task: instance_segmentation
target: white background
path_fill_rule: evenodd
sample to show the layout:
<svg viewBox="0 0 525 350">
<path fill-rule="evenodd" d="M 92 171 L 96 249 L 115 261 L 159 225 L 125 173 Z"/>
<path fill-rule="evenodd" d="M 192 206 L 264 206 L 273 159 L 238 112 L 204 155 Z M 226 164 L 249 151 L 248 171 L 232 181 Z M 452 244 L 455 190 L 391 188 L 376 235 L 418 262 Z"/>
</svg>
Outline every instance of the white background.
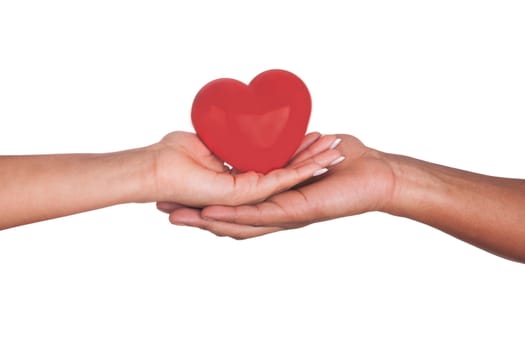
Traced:
<svg viewBox="0 0 525 350">
<path fill-rule="evenodd" d="M 0 154 L 92 152 L 112 151 L 151 144 L 172 130 L 192 130 L 189 114 L 194 94 L 209 80 L 227 76 L 245 81 L 268 68 L 285 68 L 299 75 L 310 88 L 314 104 L 310 131 L 352 133 L 374 148 L 492 175 L 525 178 L 523 119 L 525 115 L 525 9 L 521 1 L 332 1 L 302 2 L 266 1 L 257 3 L 222 1 L 102 1 L 0 1 Z M 525 266 L 490 255 L 422 224 L 378 213 L 346 218 L 246 241 L 219 238 L 198 229 L 174 227 L 152 204 L 115 207 L 0 232 L 0 349 L 199 349 L 349 348 L 458 349 L 477 348 L 524 349 Z"/>
</svg>

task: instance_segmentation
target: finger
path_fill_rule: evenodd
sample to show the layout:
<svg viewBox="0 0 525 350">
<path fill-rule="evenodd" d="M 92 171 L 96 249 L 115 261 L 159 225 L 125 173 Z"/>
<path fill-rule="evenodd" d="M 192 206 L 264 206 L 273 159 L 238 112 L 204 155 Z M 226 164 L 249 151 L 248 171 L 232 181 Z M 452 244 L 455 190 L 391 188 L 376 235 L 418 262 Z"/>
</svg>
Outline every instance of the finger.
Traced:
<svg viewBox="0 0 525 350">
<path fill-rule="evenodd" d="M 195 227 L 209 231 L 219 236 L 228 236 L 237 239 L 244 239 L 251 238 L 278 231 L 283 229 L 278 227 L 255 227 L 247 225 L 240 225 L 232 223 L 204 219 L 201 215 L 200 210 L 181 208 L 176 210 L 170 214 L 170 223 L 177 225 L 181 225 Z"/>
<path fill-rule="evenodd" d="M 304 150 L 309 147 L 318 140 L 321 136 L 322 135 L 318 132 L 313 132 L 306 135 L 305 136 L 301 144 L 291 158 L 293 159 L 295 156 Z"/>
<path fill-rule="evenodd" d="M 171 212 L 169 218 L 170 222 L 175 225 L 186 225 L 195 226 L 190 224 L 199 221 L 198 218 L 202 218 L 200 216 L 201 209 L 185 208 L 178 208 Z"/>
<path fill-rule="evenodd" d="M 157 209 L 160 211 L 168 214 L 177 209 L 184 207 L 184 206 L 178 203 L 172 202 L 157 202 L 156 205 Z"/>
<path fill-rule="evenodd" d="M 324 135 L 318 139 L 315 143 L 306 148 L 296 155 L 295 155 L 290 164 L 291 165 L 301 162 L 318 154 L 327 150 L 335 149 L 340 142 L 341 142 L 339 138 L 335 135 Z"/>
<path fill-rule="evenodd" d="M 184 132 L 180 132 L 179 134 L 184 135 L 185 139 L 190 139 L 185 141 L 188 146 L 189 151 L 190 149 L 189 155 L 194 157 L 197 162 L 204 167 L 210 170 L 218 173 L 227 172 L 227 169 L 224 168 L 224 162 L 213 153 L 202 141 L 196 134 Z M 206 160 L 203 163 L 202 160 Z"/>
<path fill-rule="evenodd" d="M 291 158 L 292 159 L 298 154 L 300 153 L 313 144 L 322 136 L 319 132 L 311 132 L 313 133 L 308 133 L 304 138 L 301 144 Z M 231 175 L 235 175 L 242 173 L 234 168 L 233 167 L 230 171 Z"/>
<path fill-rule="evenodd" d="M 279 193 L 311 178 L 322 174 L 326 172 L 331 164 L 341 158 L 341 154 L 338 150 L 332 149 L 323 152 L 290 167 L 275 170 L 265 175 L 250 172 L 244 173 L 234 176 L 234 181 L 231 193 L 225 204 L 232 205 L 238 205 L 257 202 L 269 197 L 274 194 Z"/>
<path fill-rule="evenodd" d="M 210 206 L 203 209 L 200 215 L 203 219 L 225 222 L 242 225 L 248 225 L 258 227 L 265 227 L 272 226 L 289 228 L 303 226 L 319 213 L 311 213 L 315 210 L 313 205 L 308 203 L 309 201 L 306 193 L 299 190 L 290 190 L 274 196 L 266 201 L 252 205 L 244 205 L 235 207 L 227 206 Z"/>
</svg>

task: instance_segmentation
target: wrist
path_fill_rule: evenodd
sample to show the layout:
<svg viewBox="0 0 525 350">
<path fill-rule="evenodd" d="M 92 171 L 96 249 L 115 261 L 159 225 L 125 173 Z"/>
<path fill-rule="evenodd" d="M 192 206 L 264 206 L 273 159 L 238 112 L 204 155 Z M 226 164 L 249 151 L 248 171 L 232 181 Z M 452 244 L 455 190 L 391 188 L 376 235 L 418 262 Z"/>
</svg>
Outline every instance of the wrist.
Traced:
<svg viewBox="0 0 525 350">
<path fill-rule="evenodd" d="M 432 169 L 433 164 L 401 155 L 391 154 L 385 154 L 385 158 L 393 174 L 393 186 L 391 196 L 386 205 L 384 212 L 398 216 L 412 218 L 421 210 L 429 206 L 430 203 L 438 203 L 442 201 L 441 195 L 446 192 L 445 184 L 439 176 Z"/>
<path fill-rule="evenodd" d="M 152 202 L 156 200 L 156 152 L 153 146 L 134 149 L 113 153 L 111 156 L 117 167 L 121 178 L 119 182 L 121 183 L 123 196 L 121 202 L 124 203 L 141 203 Z"/>
</svg>

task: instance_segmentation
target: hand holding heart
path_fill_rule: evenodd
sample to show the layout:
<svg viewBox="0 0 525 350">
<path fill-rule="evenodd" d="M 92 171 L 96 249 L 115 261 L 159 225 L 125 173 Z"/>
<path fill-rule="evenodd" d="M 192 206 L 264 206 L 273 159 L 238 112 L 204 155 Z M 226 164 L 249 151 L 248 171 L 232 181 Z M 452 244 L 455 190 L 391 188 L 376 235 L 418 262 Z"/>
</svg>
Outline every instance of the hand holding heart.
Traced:
<svg viewBox="0 0 525 350">
<path fill-rule="evenodd" d="M 310 110 L 310 100 L 305 86 L 296 76 L 283 71 L 272 71 L 255 79 L 249 87 L 231 80 L 220 80 L 220 90 L 216 84 L 211 84 L 199 94 L 194 105 L 193 120 L 200 136 L 185 132 L 173 132 L 155 144 L 141 148 L 98 154 L 55 154 L 24 156 L 0 156 L 0 207 L 4 213 L 0 217 L 0 230 L 11 227 L 124 203 L 157 202 L 160 209 L 168 207 L 173 210 L 182 207 L 199 208 L 211 205 L 238 205 L 259 202 L 327 171 L 327 167 L 340 156 L 339 152 L 328 147 L 315 151 L 309 147 L 315 134 L 306 137 L 300 149 L 299 161 L 286 164 L 303 139 Z M 236 167 L 234 172 L 224 165 L 224 160 Z M 235 92 L 223 99 L 224 91 Z M 210 134 L 210 126 L 218 133 Z M 325 136 L 325 141 L 336 137 Z"/>
<path fill-rule="evenodd" d="M 298 161 L 291 163 L 285 168 L 274 170 L 265 175 L 251 171 L 242 173 L 233 173 L 203 144 L 195 134 L 183 132 L 175 132 L 167 135 L 161 142 L 149 147 L 155 154 L 154 176 L 155 180 L 154 193 L 143 201 L 157 201 L 160 210 L 172 210 L 181 206 L 188 207 L 202 207 L 210 205 L 238 205 L 259 202 L 276 193 L 284 191 L 315 176 L 324 172 L 328 166 L 342 156 L 338 150 L 329 147 L 336 140 L 336 136 L 325 136 L 319 139 L 319 134 L 307 135 L 297 154 Z M 319 142 L 323 143 L 320 148 Z"/>
<path fill-rule="evenodd" d="M 280 70 L 270 70 L 259 75 L 248 85 L 232 79 L 220 79 L 210 82 L 201 89 L 194 100 L 192 111 L 192 120 L 199 137 L 186 133 L 174 133 L 167 136 L 159 145 L 163 151 L 158 153 L 158 169 L 167 169 L 158 172 L 159 192 L 156 198 L 163 198 L 158 205 L 160 209 L 166 210 L 184 206 L 200 207 L 215 204 L 237 205 L 258 202 L 273 194 L 281 192 L 324 171 L 327 166 L 340 156 L 338 150 L 330 149 L 328 141 L 334 141 L 335 137 L 324 137 L 325 149 L 318 148 L 316 153 L 307 147 L 320 135 L 313 134 L 306 138 L 303 146 L 299 147 L 303 140 L 310 114 L 311 102 L 307 88 L 301 80 L 291 73 Z M 283 168 L 297 149 L 299 160 Z M 232 165 L 235 171 L 231 172 L 224 166 L 224 161 Z M 175 171 L 180 175 L 176 182 L 172 176 Z"/>
</svg>

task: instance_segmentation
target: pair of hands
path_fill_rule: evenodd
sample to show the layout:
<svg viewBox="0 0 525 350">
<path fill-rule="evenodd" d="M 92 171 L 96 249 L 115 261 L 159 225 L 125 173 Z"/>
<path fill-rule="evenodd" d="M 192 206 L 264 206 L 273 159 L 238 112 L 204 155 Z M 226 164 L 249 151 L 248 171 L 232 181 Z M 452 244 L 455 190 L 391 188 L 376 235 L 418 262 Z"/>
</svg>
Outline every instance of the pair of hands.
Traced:
<svg viewBox="0 0 525 350">
<path fill-rule="evenodd" d="M 239 239 L 253 237 L 285 229 L 297 228 L 316 222 L 387 208 L 394 192 L 394 176 L 391 168 L 381 153 L 365 146 L 357 138 L 347 135 L 321 135 L 317 132 L 306 135 L 300 147 L 287 166 L 264 175 L 251 172 L 239 174 L 225 166 L 223 162 L 214 156 L 194 134 L 177 132 L 168 135 L 155 146 L 157 155 L 155 169 L 157 196 L 157 209 L 169 214 L 170 223 L 201 228 L 221 236 L 228 236 Z M 180 174 L 174 179 L 173 174 Z"/>
</svg>

